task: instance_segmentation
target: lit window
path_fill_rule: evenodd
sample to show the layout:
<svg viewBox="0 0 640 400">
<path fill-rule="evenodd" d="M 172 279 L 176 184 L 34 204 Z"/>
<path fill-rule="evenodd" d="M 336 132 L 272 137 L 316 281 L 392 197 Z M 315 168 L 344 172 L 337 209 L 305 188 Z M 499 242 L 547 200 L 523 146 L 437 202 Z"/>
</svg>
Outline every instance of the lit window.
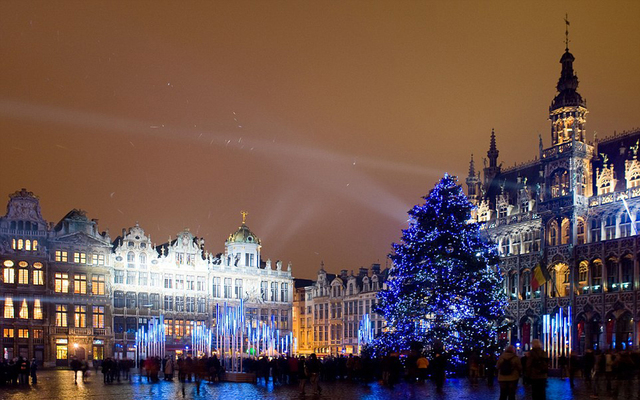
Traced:
<svg viewBox="0 0 640 400">
<path fill-rule="evenodd" d="M 41 329 L 34 329 L 33 332 L 33 337 L 37 339 L 42 339 L 44 338 L 43 334 L 43 330 Z"/>
<path fill-rule="evenodd" d="M 18 338 L 29 338 L 29 330 L 27 329 L 18 329 Z"/>
<path fill-rule="evenodd" d="M 56 250 L 55 255 L 55 261 L 60 262 L 67 262 L 68 256 L 66 251 L 64 251 Z"/>
<path fill-rule="evenodd" d="M 18 243 L 17 248 L 18 250 L 22 250 L 24 247 L 24 243 L 23 239 L 18 239 Z"/>
<path fill-rule="evenodd" d="M 87 278 L 86 274 L 74 274 L 74 293 L 77 294 L 85 294 L 87 293 L 86 288 L 87 290 Z"/>
<path fill-rule="evenodd" d="M 85 264 L 86 262 L 86 253 L 76 253 L 78 252 L 74 253 L 74 263 L 78 263 Z"/>
<path fill-rule="evenodd" d="M 24 268 L 22 268 L 18 270 L 18 282 L 19 284 L 28 285 L 29 283 L 29 278 L 28 280 L 29 274 L 29 273 L 28 269 Z"/>
<path fill-rule="evenodd" d="M 14 308 L 13 301 L 12 297 L 8 296 L 5 298 L 4 311 L 4 318 L 14 318 Z"/>
<path fill-rule="evenodd" d="M 12 249 L 14 249 L 14 251 L 17 247 L 16 243 L 16 239 L 12 239 Z"/>
<path fill-rule="evenodd" d="M 33 318 L 36 319 L 43 319 L 43 315 L 41 303 L 41 299 L 36 297 L 34 300 L 34 305 Z"/>
<path fill-rule="evenodd" d="M 68 275 L 69 274 L 65 273 L 56 272 L 55 275 L 55 282 L 54 291 L 57 293 L 68 293 L 69 279 Z"/>
<path fill-rule="evenodd" d="M 25 250 L 27 251 L 31 251 L 31 242 L 28 238 L 25 242 Z"/>
<path fill-rule="evenodd" d="M 4 283 L 8 284 L 12 284 L 15 283 L 15 270 L 13 267 L 14 263 L 9 260 L 6 260 L 4 264 L 5 266 L 3 272 Z"/>
<path fill-rule="evenodd" d="M 19 318 L 24 319 L 28 319 L 28 307 L 26 299 L 23 299 L 22 305 L 21 305 L 19 313 Z"/>
<path fill-rule="evenodd" d="M 34 267 L 33 274 L 33 285 L 43 285 L 44 283 L 44 278 L 42 268 L 42 264 L 38 262 L 37 262 L 32 266 Z"/>
<path fill-rule="evenodd" d="M 6 338 L 14 338 L 14 329 L 12 328 L 6 328 L 4 329 L 3 330 L 3 337 Z"/>
<path fill-rule="evenodd" d="M 86 306 L 82 305 L 77 305 L 73 308 L 75 308 L 74 312 L 75 320 L 75 327 L 86 327 Z"/>
<path fill-rule="evenodd" d="M 39 250 L 38 249 L 38 242 L 37 240 L 33 240 L 32 250 L 35 251 Z"/>
<path fill-rule="evenodd" d="M 95 295 L 104 295 L 105 293 L 105 276 L 103 275 L 93 275 L 92 278 L 92 294 Z"/>
<path fill-rule="evenodd" d="M 56 326 L 61 327 L 66 327 L 68 326 L 67 317 L 67 305 L 57 304 L 56 305 Z"/>
<path fill-rule="evenodd" d="M 104 328 L 105 308 L 102 306 L 93 306 L 92 308 L 93 320 L 93 327 L 96 328 Z"/>
</svg>

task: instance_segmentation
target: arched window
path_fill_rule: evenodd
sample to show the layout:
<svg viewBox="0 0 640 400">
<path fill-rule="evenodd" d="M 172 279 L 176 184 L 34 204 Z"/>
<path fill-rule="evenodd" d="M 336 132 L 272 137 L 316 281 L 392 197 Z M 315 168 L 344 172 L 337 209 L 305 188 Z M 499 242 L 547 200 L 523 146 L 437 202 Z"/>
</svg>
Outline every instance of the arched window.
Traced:
<svg viewBox="0 0 640 400">
<path fill-rule="evenodd" d="M 31 251 L 31 240 L 27 239 L 26 241 L 25 239 L 25 250 L 27 251 Z"/>
<path fill-rule="evenodd" d="M 522 252 L 523 254 L 527 254 L 531 252 L 532 251 L 533 243 L 533 235 L 531 231 L 524 231 L 522 235 Z"/>
<path fill-rule="evenodd" d="M 517 300 L 518 298 L 518 282 L 517 275 L 516 273 L 512 273 L 509 277 L 509 294 L 510 300 Z"/>
<path fill-rule="evenodd" d="M 586 260 L 579 263 L 578 281 L 577 283 L 580 291 L 584 294 L 589 294 L 588 278 L 588 274 L 589 268 L 588 263 Z"/>
<path fill-rule="evenodd" d="M 561 244 L 569 244 L 570 240 L 571 232 L 571 225 L 569 220 L 567 219 L 563 219 L 562 224 L 562 231 Z"/>
<path fill-rule="evenodd" d="M 581 245 L 585 243 L 585 225 L 584 220 L 578 218 L 577 223 L 577 245 Z"/>
<path fill-rule="evenodd" d="M 515 255 L 519 255 L 520 254 L 521 246 L 521 237 L 519 233 L 514 234 L 510 237 L 512 238 L 511 245 L 511 254 Z"/>
<path fill-rule="evenodd" d="M 627 181 L 627 188 L 633 188 L 639 186 L 640 186 L 640 170 L 635 169 L 633 172 L 631 172 L 630 176 Z"/>
<path fill-rule="evenodd" d="M 569 180 L 569 175 L 567 170 L 557 170 L 551 177 L 551 197 L 553 198 L 565 196 L 569 194 L 569 187 L 570 189 Z"/>
<path fill-rule="evenodd" d="M 627 237 L 631 235 L 631 220 L 628 213 L 625 210 L 620 216 L 620 237 Z"/>
<path fill-rule="evenodd" d="M 607 284 L 607 291 L 619 291 L 618 263 L 616 259 L 611 257 L 606 260 Z"/>
<path fill-rule="evenodd" d="M 557 246 L 558 244 L 558 226 L 556 221 L 552 221 L 549 225 L 549 238 L 548 242 L 549 246 Z"/>
<path fill-rule="evenodd" d="M 627 291 L 633 290 L 634 274 L 634 263 L 632 255 L 625 255 L 621 260 L 621 290 Z"/>
<path fill-rule="evenodd" d="M 541 233 L 540 229 L 534 229 L 533 234 L 533 245 L 532 250 L 535 252 L 539 251 L 541 246 Z"/>
<path fill-rule="evenodd" d="M 134 268 L 135 266 L 135 253 L 131 251 L 129 253 L 128 251 L 127 258 L 128 268 Z"/>
<path fill-rule="evenodd" d="M 523 299 L 531 299 L 532 295 L 531 290 L 532 292 L 531 283 L 531 275 L 530 271 L 525 271 L 521 276 L 522 287 L 522 291 L 521 294 Z"/>
<path fill-rule="evenodd" d="M 501 251 L 503 256 L 507 256 L 510 254 L 509 249 L 510 251 L 509 240 L 509 236 L 507 235 L 503 237 L 501 243 Z"/>
<path fill-rule="evenodd" d="M 600 293 L 602 290 L 602 261 L 599 259 L 597 259 L 592 262 L 591 276 L 592 288 L 594 293 Z"/>
<path fill-rule="evenodd" d="M 601 218 L 597 217 L 591 220 L 591 243 L 599 242 L 601 239 Z"/>
<path fill-rule="evenodd" d="M 605 240 L 608 240 L 615 239 L 616 222 L 616 218 L 615 215 L 610 215 L 606 217 L 605 222 Z"/>
</svg>

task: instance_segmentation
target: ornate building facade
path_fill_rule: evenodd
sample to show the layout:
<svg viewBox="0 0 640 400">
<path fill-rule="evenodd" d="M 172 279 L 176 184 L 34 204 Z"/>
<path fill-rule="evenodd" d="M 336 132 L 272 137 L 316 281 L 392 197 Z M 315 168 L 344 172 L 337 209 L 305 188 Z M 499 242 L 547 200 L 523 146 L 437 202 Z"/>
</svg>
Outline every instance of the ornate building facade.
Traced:
<svg viewBox="0 0 640 400">
<path fill-rule="evenodd" d="M 561 308 L 572 316 L 572 347 L 580 352 L 588 348 L 617 349 L 638 346 L 640 313 L 639 264 L 640 239 L 637 235 L 640 224 L 640 163 L 638 159 L 640 131 L 636 130 L 591 142 L 586 137 L 587 103 L 578 92 L 578 79 L 573 69 L 574 57 L 567 48 L 559 61 L 562 66 L 556 94 L 549 109 L 551 147 L 544 148 L 541 137 L 536 159 L 510 168 L 503 168 L 499 165 L 495 131 L 491 133 L 490 146 L 482 175 L 476 172 L 472 157 L 467 182 L 469 198 L 477 205 L 475 217 L 492 240 L 498 244 L 509 299 L 508 314 L 514 324 L 510 340 L 526 349 L 534 338 L 541 338 L 544 330 L 542 315 L 555 313 Z M 546 269 L 549 274 L 535 274 L 537 264 Z M 543 276 L 548 280 L 541 287 L 534 286 Z"/>
<path fill-rule="evenodd" d="M 372 264 L 370 269 L 360 268 L 356 276 L 343 269 L 339 275 L 327 274 L 322 263 L 315 282 L 303 281 L 301 285 L 297 285 L 294 306 L 296 321 L 294 332 L 298 345 L 297 349 L 299 354 L 337 355 L 359 353 L 361 346 L 367 342 L 366 336 L 373 337 L 382 331 L 385 320 L 375 312 L 377 294 L 383 287 L 388 270 L 380 271 L 380 264 Z"/>
<path fill-rule="evenodd" d="M 2 305 L 0 324 L 3 358 L 35 358 L 46 366 L 67 365 L 69 357 L 100 359 L 109 356 L 135 358 L 135 333 L 153 317 L 164 316 L 167 351 L 179 354 L 189 348 L 193 328 L 199 325 L 210 327 L 215 324 L 216 308 L 224 305 L 237 306 L 243 299 L 247 325 L 257 328 L 262 323 L 279 330 L 284 337 L 292 328 L 293 281 L 290 262 L 284 269 L 281 262 L 262 261 L 260 239 L 243 222 L 226 240 L 224 252 L 215 255 L 206 251 L 203 240 L 184 230 L 174 239 L 160 245 L 154 244 L 142 228 L 137 224 L 112 241 L 107 232 L 98 232 L 97 221 L 88 219 L 84 211 L 73 210 L 53 226 L 42 218 L 39 200 L 34 194 L 23 190 L 10 195 L 6 216 L 0 218 L 0 263 L 2 270 L 0 289 Z"/>
</svg>

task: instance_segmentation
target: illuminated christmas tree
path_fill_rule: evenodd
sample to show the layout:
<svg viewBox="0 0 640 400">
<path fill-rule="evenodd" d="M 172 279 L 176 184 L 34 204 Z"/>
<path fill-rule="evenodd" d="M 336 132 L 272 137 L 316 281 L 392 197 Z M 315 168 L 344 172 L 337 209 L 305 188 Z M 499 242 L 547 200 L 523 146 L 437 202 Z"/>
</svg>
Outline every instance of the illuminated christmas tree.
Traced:
<svg viewBox="0 0 640 400">
<path fill-rule="evenodd" d="M 455 369 L 463 362 L 470 351 L 482 352 L 497 345 L 498 331 L 504 328 L 504 313 L 507 298 L 502 286 L 503 279 L 497 266 L 499 259 L 494 245 L 490 244 L 480 230 L 480 226 L 471 219 L 472 206 L 454 177 L 445 175 L 425 199 L 425 203 L 414 207 L 409 212 L 409 227 L 403 231 L 401 242 L 393 245 L 393 253 L 390 257 L 393 262 L 386 283 L 386 288 L 378 294 L 379 311 L 386 319 L 388 329 L 375 339 L 374 349 L 379 353 L 409 349 L 417 344 L 422 346 L 433 355 L 436 350 L 442 349 L 449 355 L 450 369 Z"/>
</svg>

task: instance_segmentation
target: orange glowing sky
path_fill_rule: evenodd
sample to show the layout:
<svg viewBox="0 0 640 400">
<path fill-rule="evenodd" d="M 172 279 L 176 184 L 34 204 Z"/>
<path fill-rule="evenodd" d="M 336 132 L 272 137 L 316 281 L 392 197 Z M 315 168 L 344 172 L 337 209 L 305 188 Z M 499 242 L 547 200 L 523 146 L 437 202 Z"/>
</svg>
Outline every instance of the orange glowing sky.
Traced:
<svg viewBox="0 0 640 400">
<path fill-rule="evenodd" d="M 0 197 L 24 187 L 40 196 L 44 218 L 55 223 L 72 208 L 82 208 L 114 237 L 137 222 L 160 244 L 186 227 L 206 240 L 206 249 L 212 253 L 222 252 L 225 238 L 241 223 L 240 210 L 248 210 L 247 224 L 263 241 L 263 259 L 291 261 L 295 277 L 313 278 L 322 259 L 330 272 L 383 263 L 406 223 L 406 211 L 420 199 L 446 171 L 465 178 L 471 152 L 480 168 L 488 147 L 491 129 L 495 127 L 500 158 L 506 166 L 535 157 L 540 133 L 549 145 L 548 110 L 560 72 L 559 60 L 564 50 L 565 13 L 570 14 L 570 45 L 581 94 L 587 99 L 589 139 L 640 126 L 640 1 L 529 1 L 246 1 L 39 1 L 1 1 L 0 16 Z"/>
</svg>

